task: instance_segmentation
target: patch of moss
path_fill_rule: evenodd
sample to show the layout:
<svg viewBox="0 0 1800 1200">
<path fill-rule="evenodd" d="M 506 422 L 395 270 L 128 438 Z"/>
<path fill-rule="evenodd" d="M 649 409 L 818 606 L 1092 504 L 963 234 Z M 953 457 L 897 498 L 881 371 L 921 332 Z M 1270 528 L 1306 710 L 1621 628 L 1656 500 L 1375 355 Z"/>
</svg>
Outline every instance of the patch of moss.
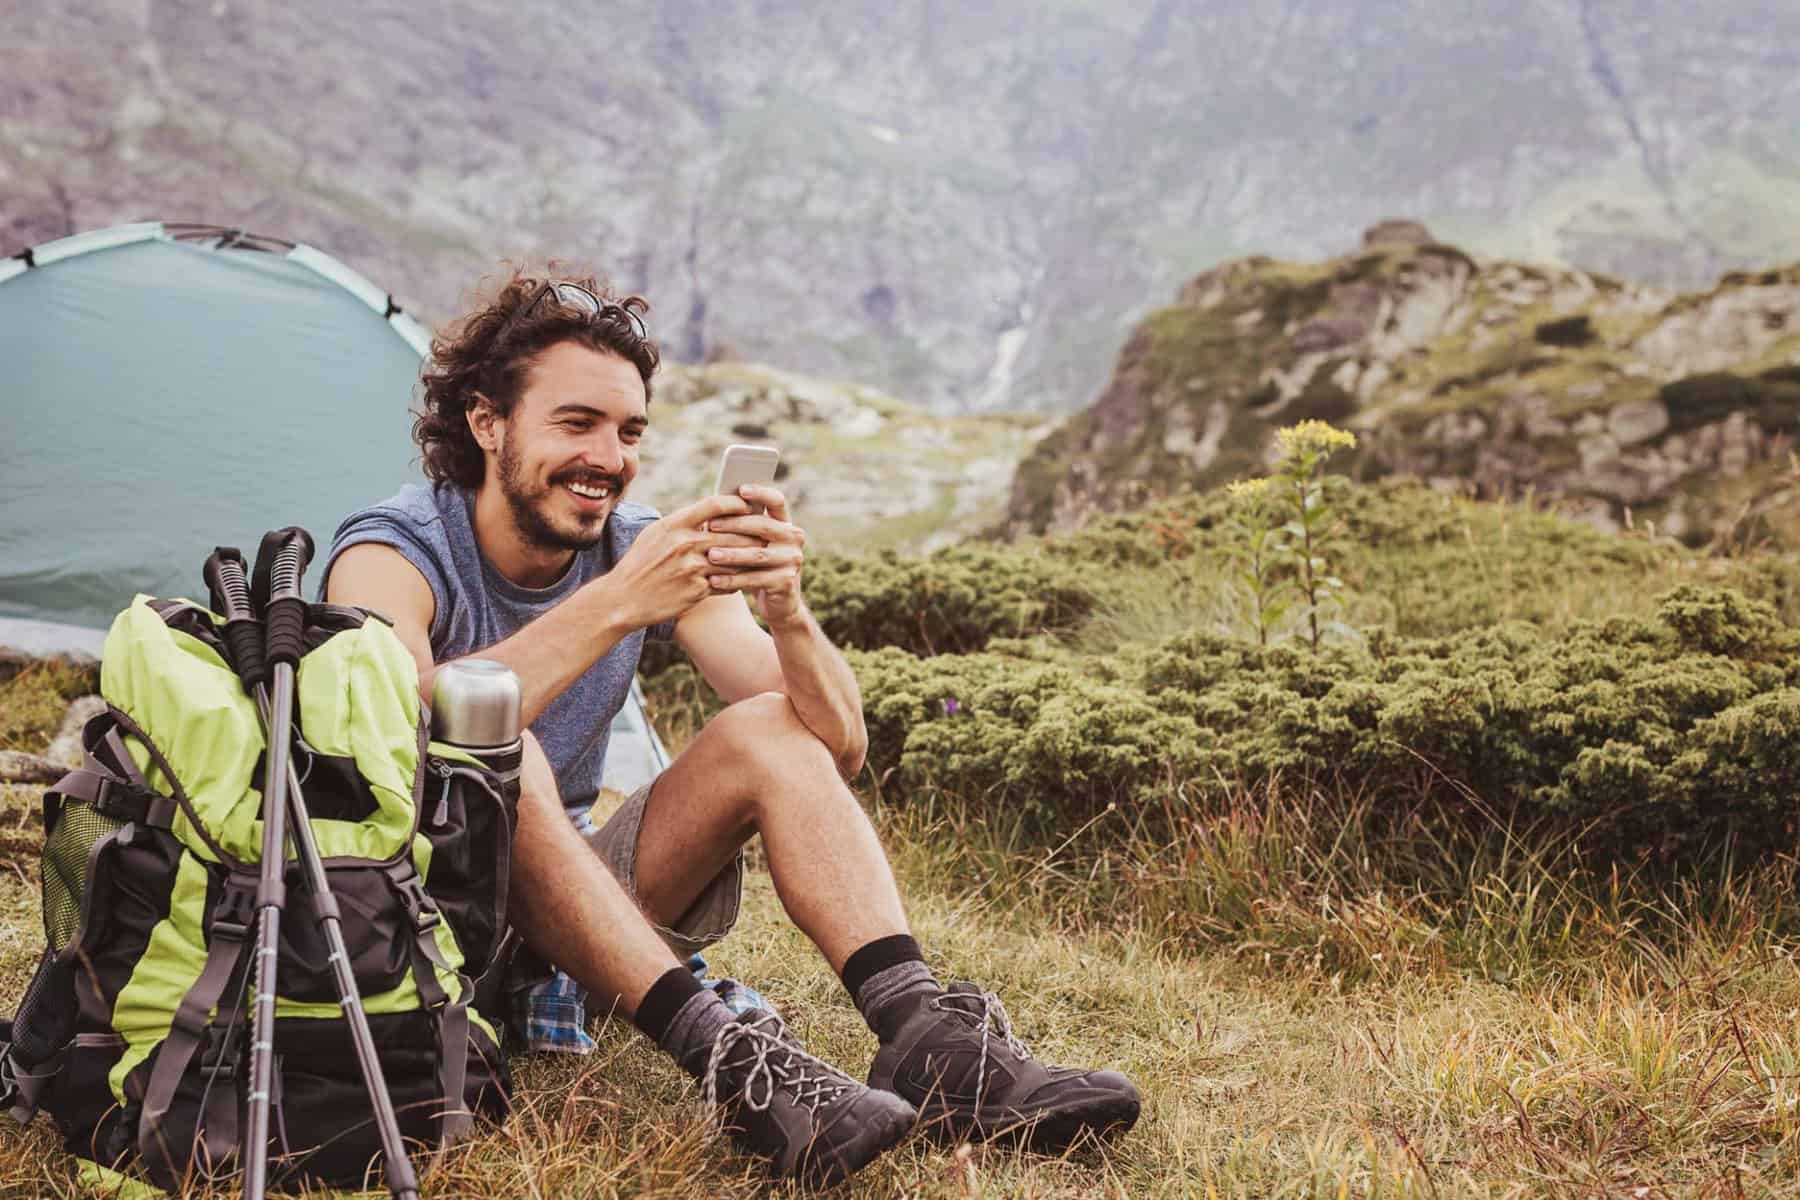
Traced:
<svg viewBox="0 0 1800 1200">
<path fill-rule="evenodd" d="M 1336 424 L 1344 422 L 1357 408 L 1356 396 L 1333 382 L 1333 378 L 1347 360 L 1336 357 L 1320 365 L 1313 373 L 1300 393 L 1279 413 L 1278 424 L 1290 425 L 1303 420 L 1316 419 Z"/>
<path fill-rule="evenodd" d="M 1539 323 L 1535 331 L 1535 338 L 1539 343 L 1552 346 L 1572 348 L 1587 346 L 1595 341 L 1595 334 L 1591 319 L 1587 314 L 1579 314 L 1570 317 Z"/>
<path fill-rule="evenodd" d="M 1683 432 L 1724 419 L 1734 412 L 1743 411 L 1754 422 L 1770 432 L 1800 433 L 1800 383 L 1764 377 L 1746 378 L 1727 371 L 1687 377 L 1664 385 L 1658 394 L 1668 409 L 1671 432 Z"/>
<path fill-rule="evenodd" d="M 27 665 L 0 682 L 0 749 L 40 752 L 45 749 L 59 726 L 70 700 L 98 689 L 94 670 L 52 662 Z"/>
<path fill-rule="evenodd" d="M 1009 511 L 1012 518 L 1036 529 L 1047 527 L 1053 518 L 1056 489 L 1066 475 L 1072 450 L 1085 433 L 1092 420 L 1090 409 L 1069 418 L 1034 446 L 1016 468 Z"/>
<path fill-rule="evenodd" d="M 1557 364 L 1560 360 L 1556 356 L 1532 352 L 1521 348 L 1514 348 L 1469 374 L 1441 380 L 1432 390 L 1432 396 L 1443 396 L 1455 391 L 1471 390 L 1502 377 L 1521 377 Z"/>
</svg>

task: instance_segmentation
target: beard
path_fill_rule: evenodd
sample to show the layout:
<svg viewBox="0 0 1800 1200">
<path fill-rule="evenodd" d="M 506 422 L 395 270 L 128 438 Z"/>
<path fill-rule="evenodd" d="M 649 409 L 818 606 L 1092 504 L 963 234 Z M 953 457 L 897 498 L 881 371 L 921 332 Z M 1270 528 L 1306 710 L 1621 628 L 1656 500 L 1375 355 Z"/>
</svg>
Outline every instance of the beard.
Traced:
<svg viewBox="0 0 1800 1200">
<path fill-rule="evenodd" d="M 534 485 L 527 481 L 522 461 L 509 438 L 501 447 L 497 466 L 500 486 L 518 532 L 527 543 L 543 549 L 562 551 L 582 551 L 597 545 L 604 534 L 606 520 L 624 492 L 624 480 L 618 476 L 574 469 L 560 472 L 544 485 Z M 552 518 L 550 511 L 557 498 L 561 483 L 583 479 L 606 483 L 612 491 L 613 504 L 603 515 L 575 514 L 560 524 Z"/>
</svg>

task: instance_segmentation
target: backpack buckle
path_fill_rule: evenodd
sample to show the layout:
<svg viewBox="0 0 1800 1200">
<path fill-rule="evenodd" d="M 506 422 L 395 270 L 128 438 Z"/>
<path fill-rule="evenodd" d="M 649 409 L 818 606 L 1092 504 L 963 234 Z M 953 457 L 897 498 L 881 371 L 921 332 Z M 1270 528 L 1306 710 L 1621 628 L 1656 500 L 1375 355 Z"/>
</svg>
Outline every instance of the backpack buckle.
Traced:
<svg viewBox="0 0 1800 1200">
<path fill-rule="evenodd" d="M 222 895 L 209 923 L 209 932 L 239 942 L 246 940 L 256 917 L 256 892 L 253 886 L 241 885 L 234 876 L 226 881 Z"/>
<path fill-rule="evenodd" d="M 235 1028 L 224 1029 L 215 1024 L 208 1028 L 199 1056 L 200 1068 L 210 1077 L 222 1071 L 227 1078 L 234 1075 L 238 1064 L 241 1039 Z"/>
<path fill-rule="evenodd" d="M 102 778 L 98 785 L 91 806 L 95 812 L 119 821 L 144 823 L 149 807 L 148 798 L 131 784 L 123 780 Z"/>
<path fill-rule="evenodd" d="M 415 932 L 421 934 L 429 933 L 442 923 L 441 914 L 416 875 L 395 881 L 401 900 L 414 923 Z"/>
</svg>

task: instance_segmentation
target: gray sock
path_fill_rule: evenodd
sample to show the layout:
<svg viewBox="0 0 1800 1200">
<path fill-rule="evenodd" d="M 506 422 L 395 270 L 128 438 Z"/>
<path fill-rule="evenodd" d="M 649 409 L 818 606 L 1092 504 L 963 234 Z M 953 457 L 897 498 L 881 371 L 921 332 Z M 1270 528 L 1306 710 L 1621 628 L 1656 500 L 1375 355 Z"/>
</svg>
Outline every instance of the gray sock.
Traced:
<svg viewBox="0 0 1800 1200">
<path fill-rule="evenodd" d="M 694 994 L 682 1005 L 658 1042 L 660 1048 L 698 1080 L 704 1076 L 714 1043 L 720 1030 L 734 1019 L 734 1013 L 712 990 L 706 989 Z"/>
<path fill-rule="evenodd" d="M 890 1041 L 898 1032 L 901 1021 L 910 1009 L 912 998 L 923 995 L 934 995 L 944 990 L 922 961 L 914 960 L 898 963 L 879 971 L 864 982 L 854 995 L 855 1003 L 871 1029 L 884 1044 Z"/>
</svg>

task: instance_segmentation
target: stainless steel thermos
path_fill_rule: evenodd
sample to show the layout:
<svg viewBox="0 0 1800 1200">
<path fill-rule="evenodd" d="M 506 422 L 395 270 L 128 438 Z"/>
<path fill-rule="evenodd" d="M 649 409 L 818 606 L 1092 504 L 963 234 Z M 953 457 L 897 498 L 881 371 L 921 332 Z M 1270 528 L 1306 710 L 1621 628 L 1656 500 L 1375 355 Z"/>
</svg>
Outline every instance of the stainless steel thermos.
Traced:
<svg viewBox="0 0 1800 1200">
<path fill-rule="evenodd" d="M 432 686 L 432 736 L 438 741 L 456 745 L 482 757 L 515 748 L 521 736 L 521 684 L 515 672 L 501 662 L 477 658 L 460 658 L 437 667 Z"/>
</svg>

